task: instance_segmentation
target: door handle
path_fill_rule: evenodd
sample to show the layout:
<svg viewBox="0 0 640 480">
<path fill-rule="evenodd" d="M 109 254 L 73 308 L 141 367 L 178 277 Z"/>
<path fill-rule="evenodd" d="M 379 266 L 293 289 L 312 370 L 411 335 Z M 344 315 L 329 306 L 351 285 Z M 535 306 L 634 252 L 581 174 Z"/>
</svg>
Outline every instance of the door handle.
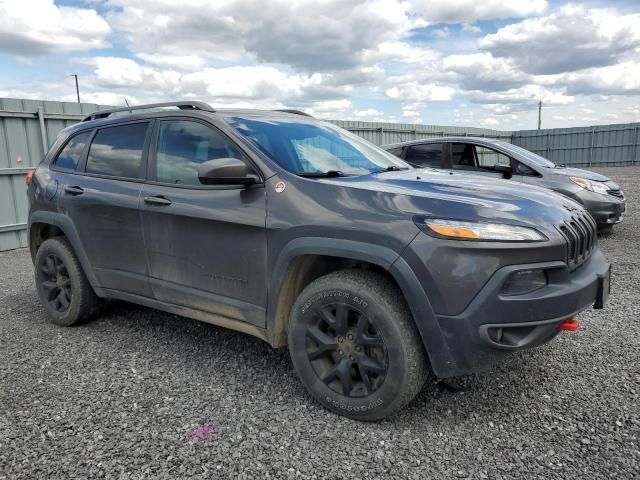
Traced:
<svg viewBox="0 0 640 480">
<path fill-rule="evenodd" d="M 75 196 L 80 195 L 84 193 L 84 189 L 78 186 L 66 186 L 64 189 L 65 193 Z"/>
<path fill-rule="evenodd" d="M 160 206 L 167 206 L 172 204 L 172 201 L 162 196 L 146 196 L 148 197 L 144 197 L 144 202 L 150 204 Z"/>
</svg>

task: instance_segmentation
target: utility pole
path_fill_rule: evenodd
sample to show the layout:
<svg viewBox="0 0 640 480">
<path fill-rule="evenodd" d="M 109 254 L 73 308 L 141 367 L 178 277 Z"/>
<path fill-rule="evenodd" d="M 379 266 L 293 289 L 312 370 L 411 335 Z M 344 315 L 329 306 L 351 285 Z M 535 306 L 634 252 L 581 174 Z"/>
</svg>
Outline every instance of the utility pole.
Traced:
<svg viewBox="0 0 640 480">
<path fill-rule="evenodd" d="M 541 128 L 541 117 L 542 101 L 539 101 L 538 110 L 538 130 L 542 129 Z"/>
<path fill-rule="evenodd" d="M 80 103 L 80 99 L 78 81 L 78 75 L 76 74 L 69 75 L 75 77 L 75 81 L 77 97 L 77 102 Z"/>
</svg>

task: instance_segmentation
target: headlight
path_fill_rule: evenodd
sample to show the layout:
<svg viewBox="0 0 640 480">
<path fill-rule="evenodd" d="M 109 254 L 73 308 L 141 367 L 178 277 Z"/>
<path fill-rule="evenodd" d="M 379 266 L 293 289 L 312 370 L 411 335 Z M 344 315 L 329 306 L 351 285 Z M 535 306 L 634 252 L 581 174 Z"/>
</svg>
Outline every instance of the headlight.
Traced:
<svg viewBox="0 0 640 480">
<path fill-rule="evenodd" d="M 595 182 L 584 178 L 578 177 L 569 177 L 572 181 L 581 187 L 587 190 L 602 194 L 608 194 L 608 189 L 605 185 L 600 182 Z"/>
<path fill-rule="evenodd" d="M 417 226 L 427 233 L 452 239 L 486 241 L 543 241 L 548 239 L 542 233 L 532 228 L 506 224 L 462 221 L 458 220 L 442 219 L 419 217 L 415 219 Z"/>
</svg>

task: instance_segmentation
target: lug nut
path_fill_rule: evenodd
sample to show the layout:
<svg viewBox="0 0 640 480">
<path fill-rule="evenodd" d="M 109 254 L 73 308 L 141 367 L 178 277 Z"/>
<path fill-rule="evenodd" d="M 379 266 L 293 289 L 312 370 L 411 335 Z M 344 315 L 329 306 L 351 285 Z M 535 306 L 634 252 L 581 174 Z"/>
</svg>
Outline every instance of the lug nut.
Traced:
<svg viewBox="0 0 640 480">
<path fill-rule="evenodd" d="M 356 346 L 355 349 L 358 353 L 359 352 L 361 351 L 361 347 L 360 346 Z"/>
<path fill-rule="evenodd" d="M 343 351 L 342 350 L 338 350 L 338 353 L 342 356 L 343 355 Z"/>
<path fill-rule="evenodd" d="M 354 361 L 355 359 L 355 357 L 353 355 L 349 355 L 349 360 Z"/>
<path fill-rule="evenodd" d="M 353 336 L 352 334 L 348 334 L 347 337 L 349 340 L 353 340 Z"/>
<path fill-rule="evenodd" d="M 342 343 L 344 339 L 342 338 L 344 337 L 339 336 L 337 339 L 338 342 L 341 343 Z"/>
</svg>

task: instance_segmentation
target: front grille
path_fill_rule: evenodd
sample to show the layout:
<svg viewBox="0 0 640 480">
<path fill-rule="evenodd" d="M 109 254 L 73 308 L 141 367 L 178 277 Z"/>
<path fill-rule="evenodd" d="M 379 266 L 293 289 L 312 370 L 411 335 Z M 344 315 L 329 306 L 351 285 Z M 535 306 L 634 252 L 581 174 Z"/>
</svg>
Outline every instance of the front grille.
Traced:
<svg viewBox="0 0 640 480">
<path fill-rule="evenodd" d="M 574 213 L 570 219 L 559 225 L 558 229 L 565 238 L 567 243 L 567 263 L 570 268 L 575 268 L 582 264 L 592 254 L 597 242 L 597 225 L 589 213 L 583 210 L 582 212 Z"/>
<path fill-rule="evenodd" d="M 618 184 L 612 181 L 606 181 L 608 182 L 604 182 L 606 186 L 608 189 L 608 194 L 618 198 L 624 198 L 624 196 Z"/>
<path fill-rule="evenodd" d="M 614 196 L 618 198 L 624 198 L 624 196 L 620 189 L 616 190 L 610 190 L 609 189 L 608 194 Z"/>
</svg>

